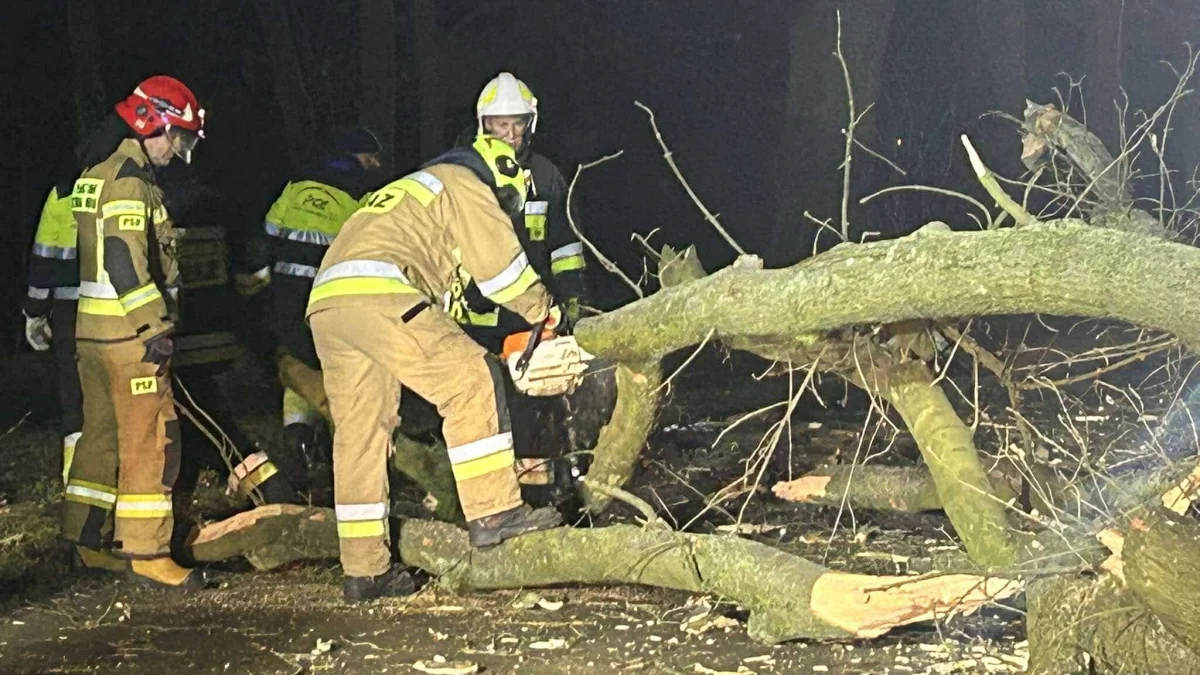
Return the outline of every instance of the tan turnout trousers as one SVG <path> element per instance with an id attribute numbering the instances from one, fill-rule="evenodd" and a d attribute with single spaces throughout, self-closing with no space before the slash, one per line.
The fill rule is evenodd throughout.
<path id="1" fill-rule="evenodd" d="M 168 555 L 173 522 L 172 489 L 178 475 L 180 463 L 179 425 L 175 414 L 169 373 L 156 377 L 156 364 L 141 362 L 145 348 L 138 340 L 111 344 L 83 341 L 77 344 L 79 374 L 82 387 L 84 418 L 83 430 L 68 477 L 63 514 L 63 535 L 79 545 L 96 549 L 112 547 L 115 554 L 129 558 L 154 558 Z"/>
<path id="2" fill-rule="evenodd" d="M 389 568 L 387 461 L 402 388 L 409 388 L 436 406 L 444 420 L 443 431 L 465 518 L 472 521 L 522 505 L 514 464 L 513 446 L 499 362 L 468 337 L 450 317 L 414 295 L 412 301 L 372 306 L 332 306 L 315 311 L 310 318 L 334 423 L 335 498 L 342 566 L 347 576 L 376 576 Z"/>

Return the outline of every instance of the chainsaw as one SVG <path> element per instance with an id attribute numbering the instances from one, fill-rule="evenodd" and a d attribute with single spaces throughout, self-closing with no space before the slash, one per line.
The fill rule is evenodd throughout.
<path id="1" fill-rule="evenodd" d="M 595 358 L 579 346 L 574 336 L 558 336 L 552 331 L 545 329 L 545 322 L 541 322 L 531 330 L 508 335 L 503 344 L 502 357 L 507 365 L 517 390 L 526 395 L 543 397 L 556 396 L 572 393 L 589 367 L 587 362 Z"/>

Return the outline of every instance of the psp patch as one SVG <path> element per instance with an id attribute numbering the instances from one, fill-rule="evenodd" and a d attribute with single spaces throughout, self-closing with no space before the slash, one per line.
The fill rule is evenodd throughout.
<path id="1" fill-rule="evenodd" d="M 131 388 L 131 394 L 135 396 L 139 395 L 157 393 L 157 378 L 153 377 L 143 377 L 139 378 L 134 378 L 130 380 Z"/>

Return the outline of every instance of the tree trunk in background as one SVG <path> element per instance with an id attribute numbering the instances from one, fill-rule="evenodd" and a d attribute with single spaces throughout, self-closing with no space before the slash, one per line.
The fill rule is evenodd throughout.
<path id="1" fill-rule="evenodd" d="M 1026 38 L 1027 16 L 1024 2 L 997 2 L 993 0 L 978 0 L 976 6 L 976 16 L 983 42 L 986 63 L 992 79 L 995 108 L 1001 110 L 1023 110 L 1025 98 L 1036 98 L 1027 94 L 1026 87 Z"/>
<path id="2" fill-rule="evenodd" d="M 1086 43 L 1086 73 L 1071 73 L 1077 78 L 1082 75 L 1087 75 L 1082 89 L 1088 111 L 1086 125 L 1100 137 L 1107 147 L 1117 149 L 1114 155 L 1119 154 L 1118 144 L 1120 139 L 1116 103 L 1121 97 L 1120 91 L 1122 84 L 1122 51 L 1125 40 L 1124 32 L 1125 0 L 1110 0 L 1091 4 Z"/>
<path id="3" fill-rule="evenodd" d="M 374 131 L 382 144 L 385 166 L 395 166 L 395 120 L 396 116 L 395 85 L 397 72 L 396 55 L 396 20 L 394 3 L 390 0 L 360 0 L 358 7 L 361 71 L 361 100 L 360 119 L 362 124 Z"/>
<path id="4" fill-rule="evenodd" d="M 291 32 L 284 0 L 255 0 L 255 7 L 263 27 L 263 34 L 273 71 L 273 82 L 275 97 L 280 109 L 287 142 L 285 150 L 293 167 L 298 167 L 310 154 L 315 132 L 315 122 L 304 74 Z"/>
<path id="5" fill-rule="evenodd" d="M 99 125 L 106 113 L 106 98 L 101 74 L 98 41 L 96 30 L 98 6 L 90 0 L 69 0 L 67 5 L 68 38 L 72 60 L 72 84 L 76 115 L 76 140 L 80 141 L 88 137 Z"/>
<path id="6" fill-rule="evenodd" d="M 441 47 L 442 37 L 436 18 L 434 0 L 413 0 L 413 36 L 415 55 L 415 62 L 419 80 L 420 160 L 424 161 L 432 158 L 444 149 L 445 86 L 442 80 Z"/>
<path id="7" fill-rule="evenodd" d="M 799 3 L 791 18 L 789 34 L 789 63 L 781 139 L 776 173 L 779 209 L 772 239 L 781 258 L 767 262 L 773 264 L 794 260 L 810 251 L 814 228 L 802 216 L 806 210 L 819 218 L 838 218 L 842 188 L 839 168 L 844 154 L 845 139 L 839 131 L 848 125 L 847 99 L 841 66 L 833 55 L 836 44 L 836 10 L 842 11 L 842 50 L 848 64 L 859 114 L 877 98 L 895 0 L 874 0 L 870 2 L 823 2 Z M 857 135 L 870 145 L 872 118 L 878 112 L 872 110 L 857 129 Z M 823 195 L 821 201 L 803 203 L 804 195 Z"/>

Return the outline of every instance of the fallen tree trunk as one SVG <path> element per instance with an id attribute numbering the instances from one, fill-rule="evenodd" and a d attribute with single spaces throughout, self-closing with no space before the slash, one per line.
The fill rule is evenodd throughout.
<path id="1" fill-rule="evenodd" d="M 663 528 L 642 528 L 625 525 L 594 529 L 561 528 L 527 535 L 487 550 L 472 549 L 465 530 L 437 521 L 406 520 L 399 522 L 399 551 L 403 561 L 442 577 L 446 584 L 460 590 L 508 589 L 572 583 L 591 584 L 635 583 L 700 593 L 713 593 L 737 603 L 752 612 L 747 631 L 752 638 L 769 644 L 792 639 L 838 639 L 875 637 L 901 625 L 934 619 L 952 612 L 971 613 L 985 604 L 1016 595 L 1022 587 L 1017 580 L 961 574 L 927 578 L 871 576 L 836 572 L 763 544 L 736 537 L 680 533 Z M 198 529 L 189 546 L 196 561 L 213 561 L 244 554 L 252 563 L 280 565 L 299 558 L 328 558 L 337 556 L 336 522 L 332 510 L 273 504 Z"/>
<path id="2" fill-rule="evenodd" d="M 977 232 L 942 232 L 925 228 L 901 239 L 844 245 L 788 268 L 773 270 L 727 268 L 682 287 L 668 289 L 604 315 L 581 320 L 575 330 L 580 345 L 597 356 L 635 363 L 701 342 L 711 333 L 719 341 L 735 336 L 785 338 L 857 324 L 898 322 L 911 319 L 1037 313 L 1117 319 L 1174 333 L 1191 349 L 1200 353 L 1200 252 L 1195 247 L 1110 229 L 1095 229 L 1080 221 L 1062 221 L 1019 228 Z"/>

